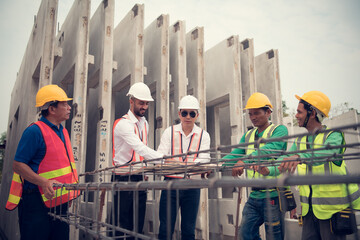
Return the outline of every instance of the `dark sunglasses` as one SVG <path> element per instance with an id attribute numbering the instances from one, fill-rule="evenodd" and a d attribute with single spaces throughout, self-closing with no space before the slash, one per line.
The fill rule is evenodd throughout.
<path id="1" fill-rule="evenodd" d="M 191 118 L 195 118 L 197 114 L 195 111 L 192 111 L 188 113 L 189 112 L 185 111 L 182 111 L 181 114 L 182 117 L 187 117 L 188 114 L 189 114 Z"/>

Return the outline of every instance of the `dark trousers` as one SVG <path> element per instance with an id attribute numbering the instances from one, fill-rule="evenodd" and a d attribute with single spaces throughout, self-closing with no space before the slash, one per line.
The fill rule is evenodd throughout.
<path id="1" fill-rule="evenodd" d="M 187 190 L 179 190 L 177 196 L 177 190 L 170 190 L 170 217 L 169 221 L 167 216 L 168 212 L 167 209 L 168 190 L 162 190 L 161 194 L 159 212 L 160 223 L 159 232 L 158 236 L 159 240 L 168 239 L 172 239 L 172 235 L 174 231 L 175 224 L 177 216 L 178 209 L 177 207 L 180 207 L 181 217 L 181 240 L 188 240 L 195 239 L 195 232 L 196 220 L 199 206 L 200 198 L 200 189 L 189 189 Z M 178 199 L 178 204 L 180 205 L 177 206 L 177 197 Z M 167 177 L 165 180 L 169 180 Z"/>
<path id="2" fill-rule="evenodd" d="M 343 235 L 335 235 L 331 232 L 330 225 L 330 221 L 329 219 L 325 220 L 321 220 L 315 217 L 313 213 L 311 209 L 309 211 L 305 217 L 303 217 L 302 238 L 302 240 L 345 240 L 347 236 Z"/>
<path id="3" fill-rule="evenodd" d="M 145 217 L 147 195 L 146 191 L 116 191 L 113 198 L 114 208 L 114 214 L 115 218 L 112 219 L 113 215 L 111 215 L 111 223 L 134 232 L 143 233 L 143 229 Z M 129 176 L 112 175 L 112 181 L 125 182 L 129 181 Z M 130 181 L 135 182 L 142 181 L 143 177 L 140 175 L 130 175 Z M 124 233 L 120 231 L 115 231 L 115 236 L 124 236 Z M 135 239 L 134 237 L 121 238 L 130 240 Z M 136 201 L 136 194 L 138 194 L 138 201 Z M 134 218 L 137 211 L 137 216 L 134 220 Z M 112 230 L 109 235 L 112 236 Z M 135 225 L 133 224 L 135 220 Z"/>
<path id="4" fill-rule="evenodd" d="M 54 220 L 54 218 L 48 215 L 49 211 L 58 215 L 61 213 L 62 216 L 66 215 L 68 209 L 68 205 L 67 203 L 52 209 L 47 208 L 44 203 L 39 192 L 40 191 L 27 192 L 23 191 L 22 198 L 19 204 L 18 209 L 19 224 L 20 230 L 21 240 L 65 240 L 69 239 L 69 225 L 65 222 L 63 222 L 58 219 Z"/>

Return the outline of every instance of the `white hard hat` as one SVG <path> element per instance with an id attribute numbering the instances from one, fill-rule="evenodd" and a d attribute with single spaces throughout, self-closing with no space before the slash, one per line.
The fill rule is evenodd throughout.
<path id="1" fill-rule="evenodd" d="M 189 95 L 185 96 L 180 100 L 180 102 L 178 108 L 179 110 L 184 109 L 194 109 L 199 110 L 200 108 L 198 100 L 193 96 Z"/>
<path id="2" fill-rule="evenodd" d="M 130 87 L 129 91 L 126 96 L 130 96 L 130 95 L 137 99 L 144 101 L 154 101 L 154 99 L 152 98 L 150 90 L 148 86 L 142 82 L 139 82 L 134 84 Z"/>

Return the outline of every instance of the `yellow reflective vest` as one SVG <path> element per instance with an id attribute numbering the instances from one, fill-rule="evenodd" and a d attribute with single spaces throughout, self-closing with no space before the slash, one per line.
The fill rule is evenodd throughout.
<path id="1" fill-rule="evenodd" d="M 360 192 L 357 184 L 348 184 L 348 191 L 346 184 L 331 184 L 329 185 L 303 185 L 299 186 L 300 198 L 302 209 L 302 216 L 304 216 L 308 213 L 311 201 L 313 214 L 320 220 L 330 219 L 333 214 L 342 210 L 350 206 L 349 199 L 351 199 L 353 209 L 360 209 Z M 338 166 L 332 162 L 327 162 L 323 164 L 315 166 L 311 166 L 307 163 L 297 165 L 297 170 L 299 175 L 308 175 L 311 167 L 311 170 L 313 175 L 323 175 L 327 174 L 338 175 L 347 175 L 346 163 L 342 160 L 342 164 Z M 327 133 L 321 133 L 316 136 L 313 145 L 314 149 L 323 147 L 327 138 L 332 132 Z M 308 149 L 306 136 L 296 139 L 295 143 L 297 146 L 297 150 L 304 150 Z M 345 148 L 342 148 L 341 153 L 345 153 Z M 349 190 L 350 197 L 348 194 Z"/>
<path id="2" fill-rule="evenodd" d="M 250 143 L 247 147 L 246 151 L 246 155 L 249 155 L 254 152 L 260 148 L 265 145 L 265 143 L 261 143 L 258 147 L 258 148 L 255 146 L 256 142 L 255 138 L 256 134 L 256 132 L 258 128 L 254 128 L 250 130 L 245 134 L 245 143 Z M 272 134 L 278 125 L 275 125 L 271 123 L 264 131 L 262 138 L 266 139 L 271 137 Z M 260 174 L 259 173 L 249 169 L 247 169 L 247 177 L 250 178 L 264 178 L 264 176 Z M 266 176 L 266 178 L 276 178 L 273 176 Z"/>

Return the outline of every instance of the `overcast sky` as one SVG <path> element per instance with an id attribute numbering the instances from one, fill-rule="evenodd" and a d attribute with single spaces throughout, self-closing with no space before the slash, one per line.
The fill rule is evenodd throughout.
<path id="1" fill-rule="evenodd" d="M 123 0 L 116 0 L 115 27 L 135 3 L 145 3 L 145 28 L 161 14 L 170 14 L 170 25 L 178 20 L 185 20 L 187 32 L 197 26 L 203 26 L 205 31 L 205 51 L 232 35 L 239 35 L 240 40 L 247 38 L 254 38 L 255 56 L 272 49 L 279 49 L 280 74 L 282 97 L 291 109 L 295 109 L 298 103 L 293 94 L 301 95 L 309 90 L 320 90 L 329 96 L 334 108 L 346 102 L 352 107 L 360 110 L 360 0 L 318 0 L 314 1 L 276 0 L 249 1 L 237 0 L 149 0 L 145 1 Z M 1 33 L 0 44 L 0 97 L 2 113 L 0 117 L 0 133 L 7 130 L 7 126 L 10 103 L 10 97 L 25 50 L 41 0 L 0 0 L 0 29 Z M 58 22 L 61 26 L 74 0 L 59 0 Z M 95 11 L 101 0 L 92 0 L 92 13 Z"/>

